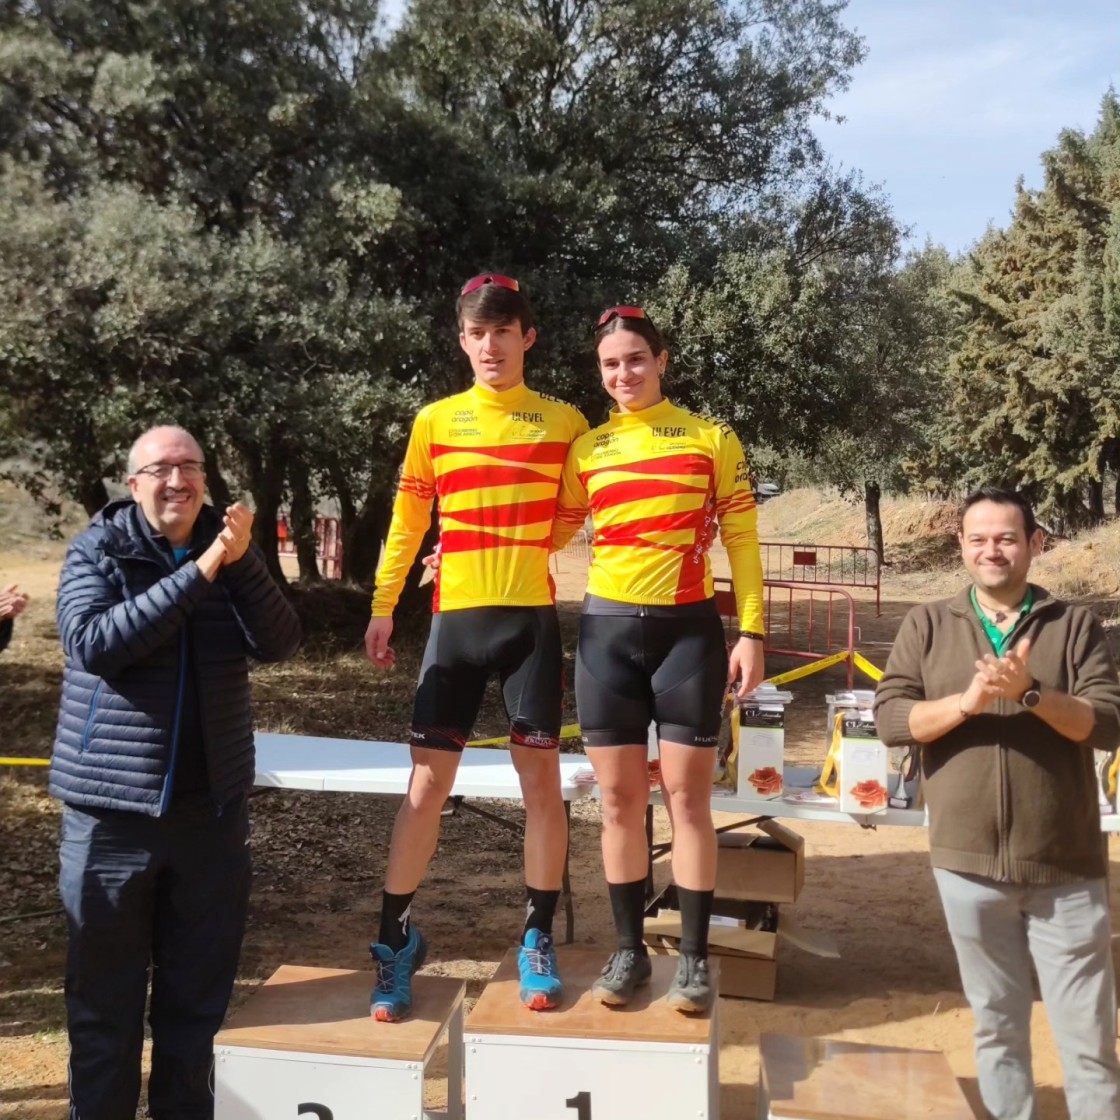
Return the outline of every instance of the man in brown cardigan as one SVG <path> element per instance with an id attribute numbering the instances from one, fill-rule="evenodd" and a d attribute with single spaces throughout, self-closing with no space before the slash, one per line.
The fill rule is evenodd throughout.
<path id="1" fill-rule="evenodd" d="M 1112 750 L 1120 740 L 1120 684 L 1102 627 L 1088 609 L 1061 602 L 1028 581 L 1029 568 L 1043 541 L 1029 503 L 1018 493 L 988 487 L 970 495 L 963 505 L 959 541 L 971 586 L 949 599 L 913 607 L 902 624 L 875 699 L 878 732 L 888 746 L 920 742 L 933 868 L 966 993 L 975 1017 L 975 1049 L 981 1097 L 991 1120 L 1036 1120 L 1030 1048 L 1033 961 L 1063 1066 L 1067 1103 L 1074 1120 L 1120 1119 L 1120 1068 L 1116 1054 L 1117 1015 L 1106 882 L 1107 854 L 1101 833 L 1093 748 Z"/>

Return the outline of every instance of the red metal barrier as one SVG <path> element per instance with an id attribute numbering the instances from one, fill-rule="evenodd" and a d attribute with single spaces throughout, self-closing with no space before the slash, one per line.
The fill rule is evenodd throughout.
<path id="1" fill-rule="evenodd" d="M 855 599 L 845 588 L 788 581 L 766 580 L 764 586 L 766 599 L 764 611 L 766 631 L 765 651 L 771 654 L 811 661 L 836 653 L 846 653 L 848 687 L 852 688 L 855 665 Z M 714 577 L 716 606 L 725 620 L 732 621 L 738 617 L 732 580 L 722 577 Z M 847 603 L 847 620 L 837 619 L 837 608 Z M 837 636 L 838 632 L 843 634 L 842 642 Z"/>
<path id="2" fill-rule="evenodd" d="M 590 535 L 583 529 L 579 529 L 561 551 L 552 553 L 550 558 L 552 563 L 554 572 L 559 575 L 561 571 L 561 557 L 572 561 L 575 568 L 587 568 L 591 562 L 591 544 Z"/>
<path id="3" fill-rule="evenodd" d="M 339 522 L 336 518 L 320 516 L 315 518 L 316 553 L 321 575 L 328 579 L 340 579 L 342 571 L 342 541 Z M 278 552 L 282 555 L 295 555 L 297 550 L 291 532 L 290 521 L 286 515 L 280 513 L 277 520 Z"/>
<path id="4" fill-rule="evenodd" d="M 876 599 L 876 615 L 881 613 L 881 574 L 877 556 L 873 549 L 863 547 L 801 543 L 760 542 L 764 580 L 771 582 L 783 582 L 824 587 L 851 587 L 874 588 Z"/>

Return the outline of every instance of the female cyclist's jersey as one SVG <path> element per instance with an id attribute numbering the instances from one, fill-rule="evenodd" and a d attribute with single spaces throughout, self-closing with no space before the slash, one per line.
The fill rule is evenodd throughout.
<path id="1" fill-rule="evenodd" d="M 692 603 L 714 596 L 708 551 L 717 524 L 728 555 L 742 631 L 763 634 L 763 585 L 757 527 L 757 510 L 740 441 L 727 423 L 693 414 L 665 400 L 635 414 L 612 410 L 608 422 L 577 439 L 567 454 L 551 547 L 560 549 L 581 525 L 590 509 L 594 525 L 593 554 L 587 591 L 591 594 L 620 602 L 652 606 Z"/>
<path id="2" fill-rule="evenodd" d="M 439 499 L 440 560 L 433 603 L 434 612 L 486 606 L 546 606 L 555 601 L 548 569 L 549 545 L 563 461 L 571 442 L 589 429 L 585 418 L 572 406 L 530 390 L 523 384 L 500 393 L 477 386 L 424 407 L 415 419 L 402 470 L 372 604 L 372 617 L 391 617 L 410 567 L 431 522 L 432 499 Z"/>

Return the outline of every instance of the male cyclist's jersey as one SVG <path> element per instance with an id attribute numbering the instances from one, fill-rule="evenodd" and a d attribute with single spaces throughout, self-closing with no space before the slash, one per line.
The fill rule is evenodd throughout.
<path id="1" fill-rule="evenodd" d="M 560 548 L 581 525 L 589 508 L 594 522 L 593 554 L 587 593 L 619 602 L 652 606 L 692 603 L 714 596 L 708 551 L 717 523 L 730 563 L 742 631 L 763 634 L 763 586 L 757 527 L 757 510 L 740 441 L 727 423 L 693 414 L 665 400 L 634 414 L 612 410 L 607 422 L 577 439 L 567 457 L 553 535 L 553 548 Z"/>
<path id="2" fill-rule="evenodd" d="M 391 617 L 410 567 L 431 522 L 432 499 L 439 499 L 440 559 L 433 601 L 434 612 L 486 606 L 540 607 L 554 603 L 554 589 L 548 571 L 549 545 L 563 461 L 571 442 L 589 429 L 585 418 L 570 405 L 530 390 L 523 383 L 501 393 L 477 386 L 424 407 L 415 419 L 402 471 L 372 604 L 372 617 Z"/>

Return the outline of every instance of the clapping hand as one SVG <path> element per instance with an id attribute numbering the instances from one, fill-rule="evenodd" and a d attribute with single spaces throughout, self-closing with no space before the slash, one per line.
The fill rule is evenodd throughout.
<path id="1" fill-rule="evenodd" d="M 218 537 L 225 550 L 224 564 L 232 564 L 241 559 L 249 547 L 254 516 L 253 512 L 240 502 L 227 507 L 223 520 L 223 528 Z"/>
<path id="2" fill-rule="evenodd" d="M 975 715 L 984 711 L 998 699 L 1008 699 L 1018 701 L 1030 687 L 1033 679 L 1026 665 L 1032 643 L 1028 637 L 1020 640 L 1012 651 L 999 658 L 989 653 L 975 662 L 976 672 L 971 683 L 960 699 L 960 711 L 966 715 Z"/>
<path id="3" fill-rule="evenodd" d="M 1033 678 L 1027 667 L 1027 661 L 1032 643 L 1029 638 L 1023 638 L 1017 643 L 1014 650 L 997 659 L 991 653 L 976 663 L 978 671 L 984 674 L 989 687 L 1001 698 L 1018 701 L 1031 686 Z"/>
<path id="4" fill-rule="evenodd" d="M 29 597 L 26 593 L 20 592 L 17 585 L 14 584 L 0 590 L 0 621 L 14 618 L 21 614 L 27 605 Z"/>

